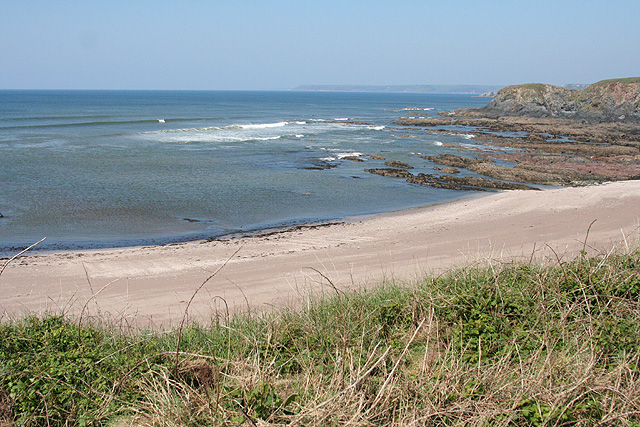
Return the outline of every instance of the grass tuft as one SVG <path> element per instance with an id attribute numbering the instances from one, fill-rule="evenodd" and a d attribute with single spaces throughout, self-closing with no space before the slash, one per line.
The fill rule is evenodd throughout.
<path id="1" fill-rule="evenodd" d="M 160 426 L 239 425 L 364 425 L 368 426 L 485 425 L 497 426 L 544 425 L 640 425 L 640 251 L 624 255 L 611 254 L 550 265 L 513 263 L 481 268 L 462 268 L 412 284 L 386 284 L 372 290 L 354 290 L 309 298 L 304 307 L 265 312 L 214 315 L 211 325 L 186 324 L 174 332 L 143 331 L 125 332 L 114 326 L 80 322 L 61 316 L 32 317 L 0 324 L 0 424 L 27 426 L 143 425 Z"/>

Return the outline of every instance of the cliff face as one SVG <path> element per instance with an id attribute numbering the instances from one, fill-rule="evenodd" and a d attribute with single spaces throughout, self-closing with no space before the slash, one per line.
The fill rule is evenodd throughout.
<path id="1" fill-rule="evenodd" d="M 486 106 L 477 110 L 478 115 L 491 117 L 508 116 L 550 117 L 563 118 L 593 122 L 627 122 L 640 123 L 640 77 L 635 78 L 606 80 L 591 85 L 583 89 L 570 89 L 544 84 L 530 84 L 510 86 L 500 90 L 492 101 Z"/>

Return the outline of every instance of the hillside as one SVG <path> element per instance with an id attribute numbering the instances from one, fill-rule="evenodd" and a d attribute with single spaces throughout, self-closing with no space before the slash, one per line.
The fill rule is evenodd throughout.
<path id="1" fill-rule="evenodd" d="M 528 84 L 509 86 L 500 90 L 488 105 L 475 111 L 471 115 L 488 117 L 511 116 L 526 116 L 540 118 L 544 117 L 567 118 L 575 120 L 593 122 L 623 122 L 640 123 L 640 76 L 631 78 L 604 80 L 582 89 L 572 89 L 544 84 Z"/>

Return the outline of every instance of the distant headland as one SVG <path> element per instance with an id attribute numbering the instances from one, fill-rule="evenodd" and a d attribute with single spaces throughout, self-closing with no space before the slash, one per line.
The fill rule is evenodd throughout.
<path id="1" fill-rule="evenodd" d="M 290 90 L 297 91 L 314 91 L 337 92 L 369 92 L 408 93 L 460 94 L 466 94 L 487 97 L 494 97 L 498 91 L 505 87 L 500 85 L 476 85 L 461 84 L 457 85 L 300 85 Z M 587 87 L 587 84 L 567 84 L 559 87 L 567 89 L 583 89 Z"/>
<path id="2" fill-rule="evenodd" d="M 465 112 L 467 116 L 496 118 L 506 116 L 521 116 L 539 118 L 562 118 L 592 122 L 621 122 L 640 123 L 640 77 L 604 80 L 593 84 L 581 89 L 573 89 L 545 84 L 526 84 L 510 86 L 501 89 L 491 101 L 484 107 Z"/>
<path id="3" fill-rule="evenodd" d="M 291 90 L 296 91 L 315 91 L 338 92 L 374 92 L 407 93 L 429 93 L 452 94 L 465 94 L 480 95 L 498 91 L 503 86 L 495 85 L 302 85 Z"/>

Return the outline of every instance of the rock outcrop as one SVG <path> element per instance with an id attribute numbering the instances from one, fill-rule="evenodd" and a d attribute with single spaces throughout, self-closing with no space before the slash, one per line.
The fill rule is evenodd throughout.
<path id="1" fill-rule="evenodd" d="M 486 117 L 495 118 L 503 116 L 526 116 L 538 118 L 548 117 L 561 118 L 590 122 L 619 122 L 640 123 L 640 77 L 606 80 L 591 85 L 583 89 L 572 89 L 544 84 L 529 84 L 509 86 L 500 90 L 493 99 L 484 108 L 465 110 L 465 114 L 472 117 Z"/>
<path id="2" fill-rule="evenodd" d="M 385 161 L 385 165 L 393 168 L 408 169 L 413 169 L 413 166 L 409 165 L 408 164 L 401 161 L 395 160 Z"/>
<path id="3" fill-rule="evenodd" d="M 428 186 L 442 189 L 484 191 L 489 190 L 537 190 L 537 188 L 522 184 L 502 181 L 498 180 L 475 176 L 457 176 L 443 175 L 439 176 L 421 173 L 414 175 L 406 170 L 397 168 L 379 168 L 375 169 L 365 169 L 366 172 L 387 177 L 400 178 L 405 178 L 406 182 Z"/>

